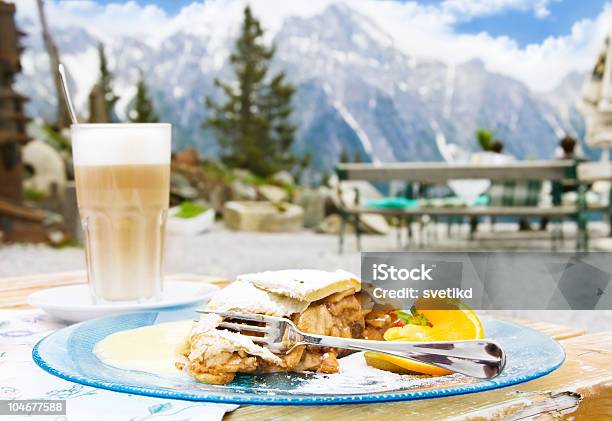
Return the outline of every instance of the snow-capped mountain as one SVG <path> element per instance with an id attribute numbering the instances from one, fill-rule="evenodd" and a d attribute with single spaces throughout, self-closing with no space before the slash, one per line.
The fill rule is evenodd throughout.
<path id="1" fill-rule="evenodd" d="M 479 60 L 451 66 L 441 61 L 422 60 L 405 54 L 395 47 L 393 39 L 367 17 L 356 12 L 346 5 L 332 5 L 319 14 L 308 18 L 288 17 L 273 38 L 277 50 L 271 71 L 285 70 L 289 79 L 298 87 L 294 117 L 299 129 L 295 148 L 297 153 L 312 152 L 315 167 L 329 169 L 336 163 L 343 148 L 368 160 L 381 161 L 441 160 L 450 144 L 467 151 L 476 149 L 474 131 L 480 127 L 490 128 L 506 143 L 507 151 L 521 158 L 551 156 L 562 132 L 582 133 L 584 124 L 575 107 L 583 75 L 570 74 L 554 92 L 544 94 L 531 92 L 523 82 L 488 71 Z M 233 45 L 233 33 L 222 39 L 209 37 L 203 28 L 196 31 L 181 30 L 153 45 L 140 39 L 125 38 L 105 46 L 115 78 L 115 89 L 121 96 L 116 111 L 121 117 L 132 98 L 141 69 L 152 90 L 160 117 L 174 124 L 174 148 L 192 145 L 208 156 L 217 154 L 216 140 L 200 127 L 206 113 L 204 95 L 216 95 L 213 82 L 215 77 L 227 80 L 233 78 L 227 59 Z M 36 22 L 25 21 L 18 24 L 30 35 L 24 41 L 23 74 L 18 81 L 18 90 L 31 97 L 27 111 L 32 116 L 54 118 L 54 97 L 47 58 Z M 98 75 L 97 39 L 84 29 L 70 28 L 54 31 L 56 42 L 70 73 L 69 80 L 79 108 L 86 111 L 87 96 Z"/>

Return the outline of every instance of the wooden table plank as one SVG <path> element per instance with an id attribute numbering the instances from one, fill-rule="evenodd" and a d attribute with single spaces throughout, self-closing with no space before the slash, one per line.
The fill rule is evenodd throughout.
<path id="1" fill-rule="evenodd" d="M 587 334 L 584 330 L 567 326 L 546 322 L 506 317 L 495 315 L 493 311 L 489 313 L 485 312 L 488 316 L 503 320 L 505 320 L 525 326 L 538 331 L 559 341 Z"/>
<path id="2" fill-rule="evenodd" d="M 27 297 L 32 293 L 42 289 L 77 284 L 86 282 L 86 273 L 83 269 L 77 271 L 73 271 L 5 278 L 0 278 L 0 308 L 30 308 L 27 303 Z M 219 286 L 225 286 L 228 282 L 226 278 L 204 275 L 199 275 L 187 273 L 174 273 L 165 275 L 165 280 L 170 281 L 176 280 L 200 282 L 212 283 Z"/>
<path id="3" fill-rule="evenodd" d="M 333 420 L 370 421 L 374 419 L 419 419 L 426 420 L 449 419 L 474 420 L 497 419 L 554 419 L 572 417 L 577 420 L 592 420 L 612 417 L 612 331 L 575 337 L 561 341 L 567 353 L 567 359 L 561 368 L 543 378 L 511 387 L 473 394 L 426 400 L 379 404 L 305 407 L 271 406 L 243 406 L 224 418 L 228 420 L 278 420 L 282 419 L 322 421 Z"/>
<path id="4" fill-rule="evenodd" d="M 452 207 L 426 207 L 426 206 L 414 208 L 385 208 L 364 206 L 348 207 L 345 211 L 355 214 L 365 214 L 374 213 L 389 216 L 415 216 L 426 215 L 443 217 L 460 216 L 486 217 L 491 216 L 501 217 L 508 216 L 545 216 L 558 217 L 571 216 L 576 214 L 577 210 L 576 206 L 549 206 L 545 207 L 525 206 L 486 206 L 470 207 L 466 206 Z M 588 212 L 599 212 L 606 211 L 608 207 L 599 205 L 589 207 Z"/>
<path id="5" fill-rule="evenodd" d="M 470 420 L 493 419 L 554 419 L 572 417 L 578 420 L 612 418 L 612 332 L 585 335 L 581 330 L 544 322 L 510 319 L 526 326 L 540 331 L 560 341 L 567 353 L 567 360 L 560 369 L 540 379 L 512 387 L 474 394 L 427 400 L 380 404 L 308 407 L 276 406 L 244 406 L 226 416 L 227 420 L 241 419 L 250 420 L 266 419 L 271 420 L 287 419 L 294 420 L 367 420 L 388 418 L 393 419 L 463 419 Z M 0 279 L 0 309 L 8 302 L 25 307 L 25 300 L 28 294 L 42 288 L 85 282 L 85 273 L 81 271 Z M 217 277 L 186 274 L 171 274 L 166 279 L 185 279 L 225 285 L 227 281 Z"/>
<path id="6" fill-rule="evenodd" d="M 485 164 L 481 165 L 467 164 L 452 164 L 436 162 L 401 163 L 346 163 L 338 164 L 337 169 L 342 179 L 348 179 L 374 181 L 387 181 L 392 180 L 429 183 L 445 183 L 450 180 L 457 179 L 487 179 L 496 181 L 540 180 L 544 181 L 553 180 L 563 180 L 568 178 L 568 174 L 575 164 L 572 160 L 549 160 L 545 161 L 519 161 L 507 163 L 501 165 Z"/>

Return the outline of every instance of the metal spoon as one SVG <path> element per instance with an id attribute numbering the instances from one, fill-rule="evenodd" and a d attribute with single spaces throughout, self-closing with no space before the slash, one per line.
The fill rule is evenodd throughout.
<path id="1" fill-rule="evenodd" d="M 62 85 L 62 91 L 67 104 L 68 110 L 73 124 L 78 124 L 78 122 L 74 108 L 68 88 L 66 80 L 65 70 L 63 65 L 61 62 L 58 67 L 61 85 Z"/>

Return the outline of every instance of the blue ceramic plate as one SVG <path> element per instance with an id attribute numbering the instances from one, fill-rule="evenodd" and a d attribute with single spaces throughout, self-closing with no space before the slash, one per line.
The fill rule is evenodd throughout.
<path id="1" fill-rule="evenodd" d="M 193 310 L 172 312 L 151 312 L 120 315 L 80 323 L 60 330 L 41 340 L 33 349 L 33 359 L 41 368 L 61 378 L 86 385 L 120 392 L 166 398 L 227 403 L 301 405 L 379 402 L 430 398 L 469 393 L 504 387 L 534 379 L 546 375 L 561 365 L 565 356 L 562 347 L 554 340 L 534 330 L 503 321 L 482 318 L 486 336 L 499 342 L 507 353 L 507 367 L 501 375 L 490 381 L 477 380 L 456 374 L 436 378 L 394 374 L 366 366 L 362 354 L 358 353 L 341 359 L 341 373 L 331 375 L 291 373 L 257 375 L 241 374 L 229 385 L 211 385 L 198 383 L 186 377 L 166 378 L 150 373 L 119 369 L 104 364 L 92 352 L 96 343 L 112 333 L 165 322 L 194 318 Z"/>

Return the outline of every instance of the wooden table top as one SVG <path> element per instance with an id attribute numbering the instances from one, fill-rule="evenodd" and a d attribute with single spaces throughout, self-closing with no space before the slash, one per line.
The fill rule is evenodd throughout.
<path id="1" fill-rule="evenodd" d="M 567 180 L 569 174 L 576 164 L 571 160 L 546 160 L 542 161 L 517 161 L 500 164 L 487 163 L 479 164 L 452 164 L 440 162 L 405 162 L 383 163 L 340 163 L 336 167 L 341 179 L 352 180 L 383 181 L 396 180 L 401 181 L 430 183 L 437 184 L 459 179 L 487 179 L 493 181 L 539 180 L 543 181 L 554 180 Z"/>
<path id="2" fill-rule="evenodd" d="M 558 340 L 566 350 L 567 358 L 563 365 L 553 373 L 533 381 L 505 388 L 472 394 L 425 400 L 392 403 L 304 407 L 278 406 L 244 406 L 225 416 L 225 420 L 278 420 L 282 419 L 301 420 L 362 420 L 385 419 L 391 420 L 417 419 L 427 420 L 448 419 L 474 420 L 495 419 L 521 420 L 528 419 L 568 419 L 581 420 L 612 419 L 612 332 L 588 333 L 577 329 L 549 323 L 520 320 L 513 321 L 540 331 Z M 37 290 L 50 287 L 84 282 L 84 271 L 76 271 L 23 277 L 0 278 L 0 308 L 28 308 L 26 301 L 27 295 Z M 224 285 L 227 281 L 216 277 L 183 274 L 169 276 Z"/>

